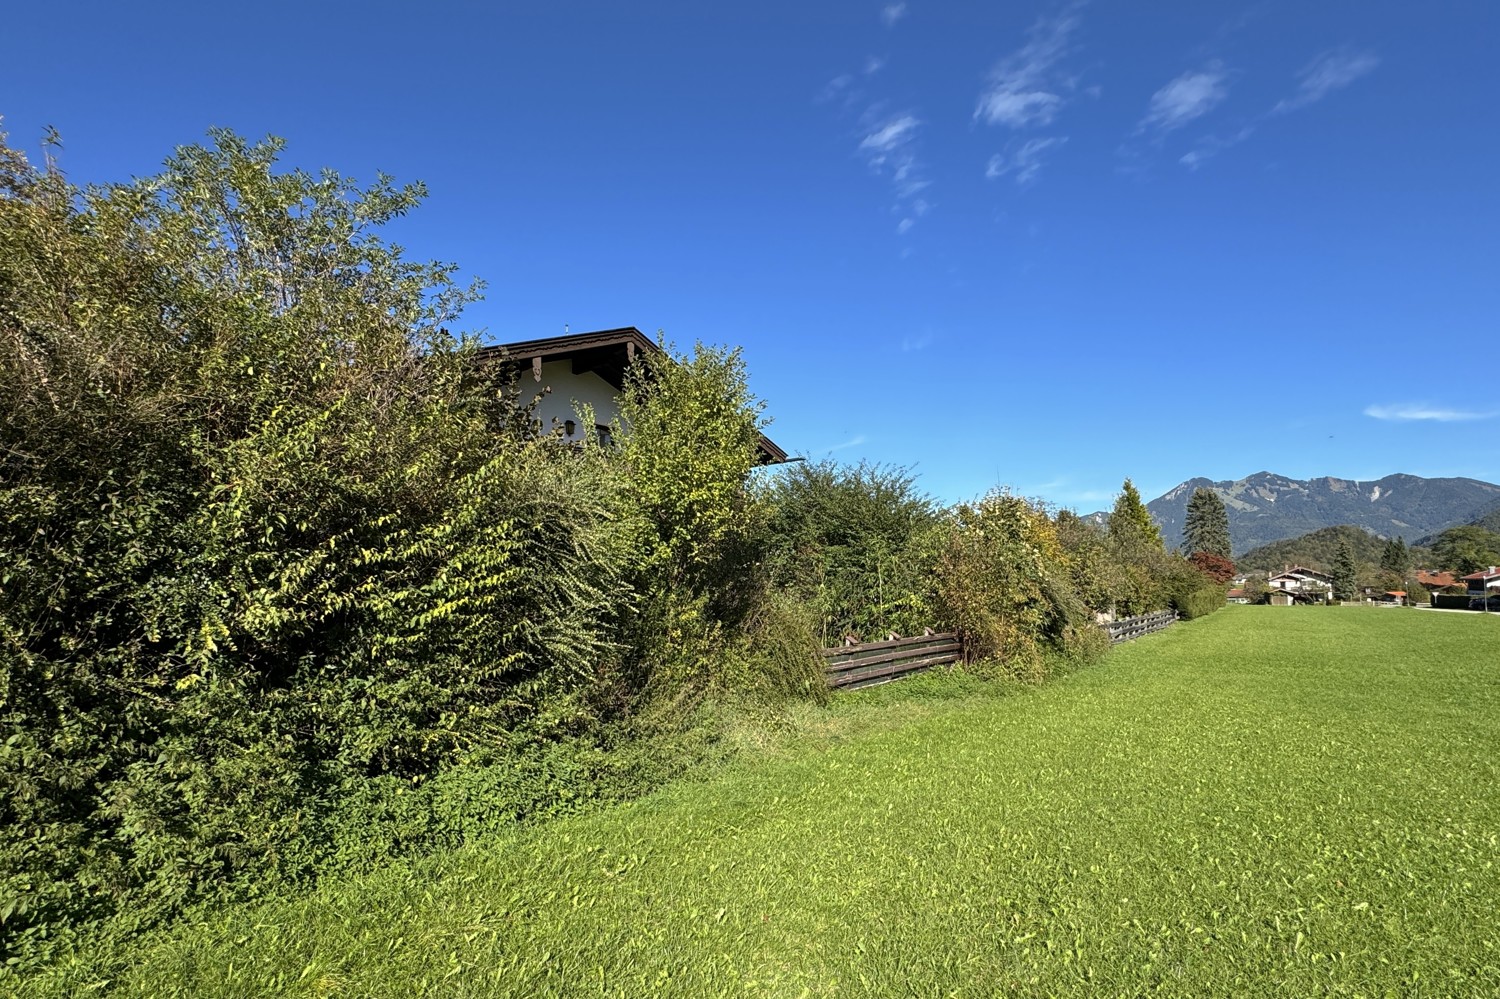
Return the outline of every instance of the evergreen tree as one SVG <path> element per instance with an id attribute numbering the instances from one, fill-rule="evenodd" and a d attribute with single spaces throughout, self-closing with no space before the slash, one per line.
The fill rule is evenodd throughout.
<path id="1" fill-rule="evenodd" d="M 1334 561 L 1333 584 L 1334 596 L 1341 601 L 1354 599 L 1357 591 L 1357 568 L 1351 549 L 1346 540 L 1340 539 Z"/>
<path id="2" fill-rule="evenodd" d="M 1227 559 L 1232 557 L 1231 544 L 1227 511 L 1221 498 L 1211 489 L 1197 488 L 1188 502 L 1184 531 L 1185 552 L 1189 555 L 1205 553 Z"/>
<path id="3" fill-rule="evenodd" d="M 1111 537 L 1118 541 L 1140 540 L 1152 547 L 1164 550 L 1164 544 L 1159 528 L 1141 500 L 1140 494 L 1130 479 L 1125 478 L 1121 495 L 1117 499 L 1109 519 L 1109 530 Z"/>
<path id="4" fill-rule="evenodd" d="M 1410 558 L 1408 550 L 1403 537 L 1398 537 L 1387 542 L 1383 550 L 1380 562 L 1381 569 L 1395 574 L 1399 576 L 1404 575 L 1409 565 Z"/>

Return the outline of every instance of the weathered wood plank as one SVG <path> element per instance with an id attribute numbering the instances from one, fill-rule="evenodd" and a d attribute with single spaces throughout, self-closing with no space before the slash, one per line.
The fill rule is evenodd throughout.
<path id="1" fill-rule="evenodd" d="M 950 652 L 956 654 L 961 651 L 961 646 L 956 640 L 914 647 L 826 660 L 824 669 L 830 672 L 862 665 L 871 665 L 903 659 Z"/>
<path id="2" fill-rule="evenodd" d="M 900 647 L 937 641 L 955 641 L 958 637 L 956 633 L 949 632 L 920 636 L 914 636 L 884 641 L 822 649 L 822 654 L 827 657 Z"/>
<path id="3" fill-rule="evenodd" d="M 846 689 L 870 684 L 872 681 L 892 679 L 918 672 L 922 672 L 934 667 L 954 663 L 957 659 L 956 655 L 949 654 L 876 666 L 827 677 L 828 685 L 836 689 Z"/>

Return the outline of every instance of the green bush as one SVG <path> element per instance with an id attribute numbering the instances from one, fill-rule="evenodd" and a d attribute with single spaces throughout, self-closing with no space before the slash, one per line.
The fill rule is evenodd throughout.
<path id="1" fill-rule="evenodd" d="M 1090 612 L 1069 583 L 1066 559 L 1053 523 L 1044 511 L 1009 493 L 997 490 L 974 504 L 959 504 L 950 512 L 945 541 L 935 567 L 935 599 L 946 624 L 957 629 L 963 639 L 966 659 L 974 668 L 1029 682 L 1044 680 L 1051 672 L 1049 653 L 1081 647 L 1093 626 Z"/>
<path id="2" fill-rule="evenodd" d="M 768 559 L 772 581 L 814 609 L 820 640 L 824 646 L 837 644 L 849 633 L 870 641 L 891 631 L 912 635 L 933 624 L 935 612 L 930 602 L 931 574 L 936 557 L 934 534 L 940 520 L 935 502 L 919 492 L 909 470 L 863 463 L 848 467 L 828 460 L 791 465 L 779 470 L 762 491 L 770 514 Z"/>
<path id="3" fill-rule="evenodd" d="M 216 148 L 182 148 L 158 178 L 83 192 L 9 154 L 0 161 L 0 560 L 7 566 L 0 617 L 0 940 L 9 952 L 35 952 L 58 924 L 106 916 L 126 905 L 138 920 L 157 918 L 251 870 L 262 880 L 291 875 L 322 810 L 360 779 L 423 779 L 520 726 L 559 736 L 588 723 L 621 670 L 620 623 L 634 611 L 630 575 L 639 564 L 628 493 L 612 460 L 521 436 L 512 396 L 478 374 L 445 326 L 471 295 L 451 282 L 451 267 L 408 263 L 374 231 L 418 203 L 421 190 L 272 171 L 280 143 L 251 144 L 219 132 Z"/>

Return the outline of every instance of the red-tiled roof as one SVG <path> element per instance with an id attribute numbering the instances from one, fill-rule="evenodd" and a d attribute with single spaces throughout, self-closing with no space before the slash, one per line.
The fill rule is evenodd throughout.
<path id="1" fill-rule="evenodd" d="M 1424 570 L 1417 570 L 1416 575 L 1417 582 L 1427 588 L 1441 588 L 1455 585 L 1458 581 L 1454 574 L 1449 572 L 1432 572 Z"/>
<path id="2" fill-rule="evenodd" d="M 1488 581 L 1494 579 L 1500 578 L 1500 567 L 1491 566 L 1487 568 L 1465 576 L 1461 578 L 1466 581 Z"/>

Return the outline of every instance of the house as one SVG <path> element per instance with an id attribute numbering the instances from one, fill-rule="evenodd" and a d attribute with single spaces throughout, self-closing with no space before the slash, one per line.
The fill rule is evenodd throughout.
<path id="1" fill-rule="evenodd" d="M 1461 585 L 1457 577 L 1452 572 L 1435 572 L 1430 570 L 1416 569 L 1415 574 L 1416 582 L 1430 591 L 1445 590 Z"/>
<path id="2" fill-rule="evenodd" d="M 1333 580 L 1330 575 L 1300 566 L 1289 566 L 1279 573 L 1274 574 L 1267 580 L 1272 605 L 1285 606 L 1295 603 L 1326 603 L 1331 593 Z"/>
<path id="3" fill-rule="evenodd" d="M 591 428 L 578 425 L 575 402 L 593 409 L 596 431 L 606 438 L 619 412 L 617 398 L 625 383 L 625 373 L 638 354 L 661 354 L 661 347 L 634 326 L 487 346 L 476 352 L 478 361 L 511 366 L 521 380 L 524 398 L 537 395 L 534 415 L 544 428 L 553 428 L 567 441 L 583 441 Z M 758 464 L 766 465 L 788 462 L 787 453 L 762 433 L 758 445 Z"/>
<path id="4" fill-rule="evenodd" d="M 1227 603 L 1246 604 L 1250 602 L 1249 598 L 1242 587 L 1236 587 L 1228 590 L 1226 596 Z"/>
<path id="5" fill-rule="evenodd" d="M 1472 598 L 1484 596 L 1487 591 L 1493 591 L 1500 592 L 1500 567 L 1491 566 L 1468 575 L 1463 576 L 1462 580 L 1467 584 L 1468 595 Z"/>

